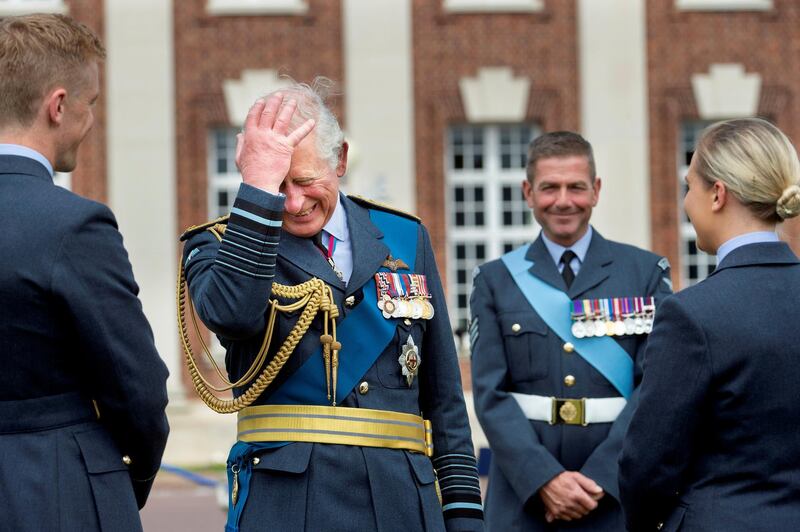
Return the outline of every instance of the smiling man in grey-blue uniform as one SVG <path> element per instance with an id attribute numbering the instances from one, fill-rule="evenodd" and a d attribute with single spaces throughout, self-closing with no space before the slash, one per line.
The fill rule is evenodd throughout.
<path id="1" fill-rule="evenodd" d="M 588 224 L 601 188 L 589 142 L 573 132 L 551 132 L 536 138 L 528 149 L 527 178 L 522 184 L 523 194 L 542 230 L 537 240 L 476 269 L 471 302 L 472 375 L 476 410 L 493 452 L 486 505 L 487 529 L 496 532 L 552 530 L 625 531 L 617 487 L 617 459 L 631 411 L 628 402 L 640 377 L 641 356 L 657 301 L 670 292 L 669 267 L 665 259 L 638 248 L 606 240 Z"/>
<path id="2" fill-rule="evenodd" d="M 274 379 L 252 404 L 239 412 L 239 440 L 229 456 L 230 507 L 227 530 L 432 532 L 462 532 L 483 530 L 480 491 L 452 333 L 428 233 L 417 218 L 339 193 L 339 179 L 346 170 L 348 144 L 321 94 L 325 84 L 320 79 L 312 86 L 296 84 L 255 103 L 250 112 L 237 148 L 237 161 L 243 180 L 229 218 L 185 233 L 185 275 L 199 315 L 226 347 L 229 378 L 238 381 L 255 364 L 257 371 L 279 359 L 282 342 L 301 320 L 299 310 L 278 313 L 272 328 L 268 310 L 279 303 L 288 304 L 279 286 L 297 286 L 313 279 L 322 280 L 333 301 L 324 304 L 329 319 L 315 318 Z M 250 386 L 238 383 L 233 394 L 245 398 Z M 259 367 L 259 353 L 266 355 Z"/>

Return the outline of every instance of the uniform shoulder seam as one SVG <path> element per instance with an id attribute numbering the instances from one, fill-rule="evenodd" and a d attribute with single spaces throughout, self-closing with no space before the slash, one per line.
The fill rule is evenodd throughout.
<path id="1" fill-rule="evenodd" d="M 225 215 L 202 224 L 190 226 L 181 234 L 179 240 L 184 241 L 195 235 L 207 230 L 215 234 L 220 239 L 222 234 L 224 234 L 230 215 Z"/>
<path id="2" fill-rule="evenodd" d="M 347 197 L 364 208 L 379 210 L 404 217 L 412 220 L 421 223 L 421 219 L 413 214 L 400 210 L 383 203 L 356 195 L 348 195 Z"/>

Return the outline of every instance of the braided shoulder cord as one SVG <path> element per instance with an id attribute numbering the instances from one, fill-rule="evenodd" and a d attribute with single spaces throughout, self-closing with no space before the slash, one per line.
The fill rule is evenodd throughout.
<path id="1" fill-rule="evenodd" d="M 194 387 L 201 399 L 213 410 L 220 413 L 234 413 L 252 404 L 273 381 L 307 331 L 319 311 L 323 312 L 324 331 L 320 338 L 323 348 L 329 399 L 335 401 L 338 355 L 341 345 L 336 339 L 336 328 L 335 319 L 338 315 L 338 308 L 334 302 L 331 288 L 317 277 L 298 285 L 289 286 L 272 283 L 272 293 L 281 298 L 298 300 L 288 305 L 280 305 L 276 299 L 270 299 L 270 307 L 264 339 L 252 365 L 238 381 L 232 382 L 226 378 L 211 355 L 207 345 L 202 338 L 202 334 L 198 334 L 203 350 L 217 374 L 226 385 L 216 388 L 200 373 L 190 341 L 186 319 L 187 296 L 186 281 L 183 265 L 180 263 L 177 282 L 177 315 L 187 367 Z M 254 380 L 259 368 L 263 365 L 273 336 L 275 320 L 278 312 L 292 312 L 303 307 L 299 319 L 282 344 L 275 356 Z M 246 385 L 253 381 L 242 395 L 233 399 L 223 399 L 213 394 Z M 189 311 L 195 330 L 200 333 L 193 303 L 188 298 Z M 333 380 L 333 396 L 331 392 L 331 375 Z"/>

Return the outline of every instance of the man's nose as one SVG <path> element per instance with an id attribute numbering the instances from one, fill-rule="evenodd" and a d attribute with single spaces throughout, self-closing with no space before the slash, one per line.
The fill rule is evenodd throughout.
<path id="1" fill-rule="evenodd" d="M 557 207 L 569 207 L 571 203 L 569 197 L 569 193 L 567 187 L 563 187 L 559 189 L 559 190 L 556 202 Z"/>
<path id="2" fill-rule="evenodd" d="M 284 194 L 286 195 L 285 208 L 287 212 L 292 214 L 296 214 L 302 211 L 303 207 L 304 200 L 304 196 L 296 188 L 284 190 Z"/>

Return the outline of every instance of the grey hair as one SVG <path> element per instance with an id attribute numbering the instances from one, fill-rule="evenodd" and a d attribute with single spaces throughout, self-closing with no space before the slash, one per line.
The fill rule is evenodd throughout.
<path id="1" fill-rule="evenodd" d="M 773 124 L 759 118 L 746 118 L 723 121 L 713 124 L 704 130 L 699 140 L 693 162 L 698 173 L 709 186 L 717 181 L 724 183 L 737 199 L 759 218 L 772 223 L 800 214 L 800 162 L 796 151 L 790 140 Z"/>
<path id="2" fill-rule="evenodd" d="M 280 88 L 265 96 L 265 99 L 274 94 L 281 93 L 287 100 L 293 97 L 297 102 L 297 107 L 291 123 L 291 129 L 297 128 L 310 118 L 316 120 L 314 130 L 319 158 L 327 162 L 331 168 L 335 169 L 339 162 L 344 141 L 344 134 L 336 118 L 325 102 L 340 93 L 336 91 L 336 83 L 327 77 L 317 76 L 310 84 L 298 82 L 287 76 L 282 77 L 289 82 L 287 86 Z"/>

